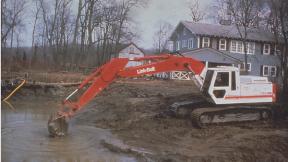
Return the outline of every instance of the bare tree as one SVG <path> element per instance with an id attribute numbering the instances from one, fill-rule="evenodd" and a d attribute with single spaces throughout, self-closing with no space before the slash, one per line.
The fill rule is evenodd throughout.
<path id="1" fill-rule="evenodd" d="M 153 40 L 154 38 L 154 48 L 156 49 L 157 53 L 162 53 L 165 48 L 165 46 L 169 38 L 170 32 L 172 31 L 173 27 L 172 25 L 167 22 L 161 21 L 163 22 L 159 22 L 157 31 L 155 32 L 154 36 Z"/>
<path id="2" fill-rule="evenodd" d="M 39 5 L 39 2 L 37 1 L 35 1 L 35 7 L 36 9 L 33 23 L 32 38 L 32 43 L 31 47 L 33 48 L 34 47 L 35 39 L 36 25 L 39 18 L 40 9 L 41 9 Z"/>
<path id="3" fill-rule="evenodd" d="M 283 85 L 281 98 L 283 102 L 284 101 L 287 102 L 288 92 L 288 2 L 285 0 L 269 0 L 270 11 L 271 11 L 269 16 L 267 18 L 267 24 L 268 28 L 272 31 L 275 37 L 276 43 L 279 46 L 284 43 L 283 51 L 281 52 L 279 56 L 281 64 L 281 69 L 282 85 Z"/>
<path id="4" fill-rule="evenodd" d="M 241 39 L 244 46 L 244 65 L 245 71 L 247 74 L 248 69 L 247 68 L 247 55 L 248 45 L 247 38 L 250 31 L 250 27 L 254 27 L 256 22 L 258 21 L 258 17 L 260 10 L 257 0 L 223 0 L 224 4 L 222 5 L 225 5 L 229 8 L 227 8 L 227 13 L 231 15 L 231 18 L 232 22 L 236 27 L 239 35 Z"/>
<path id="5" fill-rule="evenodd" d="M 48 43 L 49 50 L 53 51 L 52 52 L 52 56 L 54 65 L 58 65 L 56 67 L 62 64 L 62 65 L 65 64 L 68 50 L 69 39 L 68 39 L 72 28 L 70 23 L 71 23 L 70 19 L 71 11 L 71 4 L 72 0 L 53 0 L 53 3 L 47 3 L 47 1 L 42 0 L 38 0 L 40 8 L 41 8 L 41 15 L 42 19 L 41 19 L 43 26 L 43 33 L 42 38 L 43 36 L 44 46 Z"/>
<path id="6" fill-rule="evenodd" d="M 21 25 L 23 21 L 24 10 L 27 2 L 24 0 L 20 1 L 16 0 L 12 0 L 6 1 L 7 0 L 2 0 L 1 3 L 1 36 L 2 46 L 5 47 L 7 42 L 8 35 L 11 34 L 10 46 L 12 47 L 13 45 L 14 35 L 14 31 L 15 31 L 17 27 Z"/>
<path id="7" fill-rule="evenodd" d="M 205 15 L 206 15 L 205 12 L 200 9 L 199 0 L 191 0 L 188 4 L 188 5 L 190 11 L 190 15 L 193 22 L 198 22 L 204 19 Z"/>

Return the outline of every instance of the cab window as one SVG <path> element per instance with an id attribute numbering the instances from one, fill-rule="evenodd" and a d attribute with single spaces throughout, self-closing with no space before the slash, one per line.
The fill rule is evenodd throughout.
<path id="1" fill-rule="evenodd" d="M 229 86 L 229 72 L 218 72 L 216 78 L 214 86 L 217 87 L 224 87 Z"/>

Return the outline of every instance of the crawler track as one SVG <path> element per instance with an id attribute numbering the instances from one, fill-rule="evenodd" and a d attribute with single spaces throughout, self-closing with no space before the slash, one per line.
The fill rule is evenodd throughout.
<path id="1" fill-rule="evenodd" d="M 171 111 L 173 111 L 174 116 L 179 117 L 190 118 L 193 125 L 197 127 L 202 128 L 208 125 L 222 123 L 227 123 L 242 122 L 262 120 L 268 120 L 272 118 L 273 114 L 272 105 L 217 105 L 213 105 L 202 101 L 198 102 L 192 101 L 194 102 L 182 102 L 173 104 L 170 108 Z"/>
<path id="2" fill-rule="evenodd" d="M 201 128 L 204 126 L 212 124 L 223 123 L 242 122 L 253 121 L 262 120 L 266 120 L 271 119 L 272 115 L 272 111 L 270 107 L 266 106 L 229 106 L 227 107 L 214 107 L 204 108 L 194 109 L 191 113 L 191 120 L 193 124 L 194 125 Z"/>

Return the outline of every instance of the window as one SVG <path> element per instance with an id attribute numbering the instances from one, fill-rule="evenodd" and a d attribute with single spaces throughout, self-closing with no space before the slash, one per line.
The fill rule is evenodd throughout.
<path id="1" fill-rule="evenodd" d="M 237 43 L 237 47 L 236 51 L 239 53 L 243 53 L 243 43 L 239 41 Z"/>
<path id="2" fill-rule="evenodd" d="M 236 41 L 231 41 L 231 52 L 236 52 L 237 46 Z"/>
<path id="3" fill-rule="evenodd" d="M 271 66 L 270 69 L 270 76 L 275 77 L 276 77 L 276 67 L 275 66 Z"/>
<path id="4" fill-rule="evenodd" d="M 244 51 L 244 43 L 242 41 L 238 41 L 232 40 L 231 43 L 231 47 L 230 52 L 238 53 L 242 53 L 242 54 L 246 53 Z M 247 54 L 254 54 L 255 48 L 255 43 L 253 42 L 247 42 L 246 45 L 247 50 Z"/>
<path id="5" fill-rule="evenodd" d="M 210 43 L 210 38 L 206 37 L 203 37 L 202 44 L 202 48 L 204 48 L 209 47 Z"/>
<path id="6" fill-rule="evenodd" d="M 281 50 L 279 45 L 275 45 L 275 47 L 274 54 L 277 55 L 281 55 Z"/>
<path id="7" fill-rule="evenodd" d="M 263 66 L 263 76 L 269 76 L 269 66 Z"/>
<path id="8" fill-rule="evenodd" d="M 130 47 L 129 49 L 129 53 L 134 53 L 134 47 Z"/>
<path id="9" fill-rule="evenodd" d="M 217 87 L 215 86 L 220 87 L 225 86 L 229 86 L 229 72 L 218 72 L 216 78 L 214 86 Z"/>
<path id="10" fill-rule="evenodd" d="M 255 43 L 253 42 L 247 42 L 246 45 L 247 50 L 247 54 L 254 54 L 255 48 Z"/>
<path id="11" fill-rule="evenodd" d="M 219 50 L 226 50 L 226 40 L 224 39 L 220 39 L 219 42 Z"/>
<path id="12" fill-rule="evenodd" d="M 176 47 L 175 49 L 178 50 L 176 51 L 180 50 L 180 41 L 176 41 L 176 45 L 175 43 Z"/>
<path id="13" fill-rule="evenodd" d="M 264 44 L 263 49 L 263 54 L 268 55 L 270 54 L 270 44 Z"/>
<path id="14" fill-rule="evenodd" d="M 233 40 L 231 42 L 231 48 L 230 52 L 239 53 L 243 53 L 243 43 L 241 41 L 237 41 Z"/>
<path id="15" fill-rule="evenodd" d="M 188 41 L 186 40 L 182 40 L 182 48 L 186 48 L 188 45 Z"/>
<path id="16" fill-rule="evenodd" d="M 189 39 L 188 42 L 188 48 L 191 49 L 193 48 L 193 39 Z"/>
<path id="17" fill-rule="evenodd" d="M 232 71 L 232 83 L 231 90 L 236 90 L 236 76 L 235 71 Z"/>
<path id="18" fill-rule="evenodd" d="M 244 66 L 245 68 L 245 63 L 242 63 L 240 67 L 241 72 L 242 71 L 246 71 L 245 70 Z M 251 71 L 251 63 L 247 63 L 247 71 Z"/>
<path id="19" fill-rule="evenodd" d="M 276 66 L 273 66 L 263 65 L 262 74 L 264 76 L 276 77 L 277 73 L 277 69 Z"/>

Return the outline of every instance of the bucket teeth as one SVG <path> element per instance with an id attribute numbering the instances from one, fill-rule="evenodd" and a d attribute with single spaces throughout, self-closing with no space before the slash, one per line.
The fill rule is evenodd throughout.
<path id="1" fill-rule="evenodd" d="M 68 131 L 68 122 L 66 120 L 65 116 L 60 116 L 57 114 L 52 114 L 49 119 L 48 122 L 48 131 L 50 136 L 53 137 L 59 137 L 66 136 Z"/>

